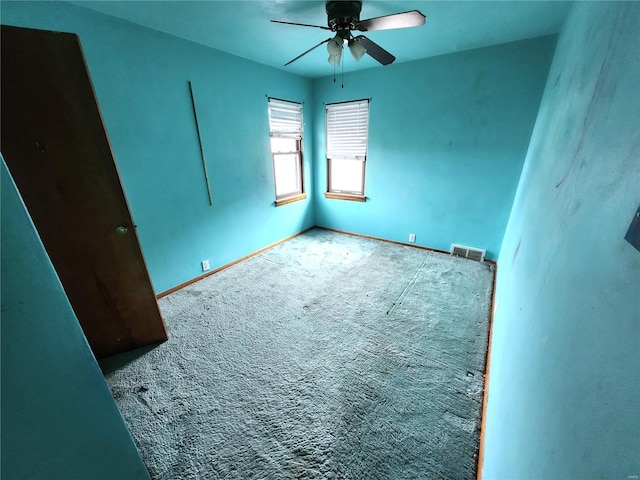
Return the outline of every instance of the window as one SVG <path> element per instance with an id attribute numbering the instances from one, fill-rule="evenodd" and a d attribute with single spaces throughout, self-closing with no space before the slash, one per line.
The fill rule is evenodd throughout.
<path id="1" fill-rule="evenodd" d="M 281 100 L 269 97 L 268 104 L 271 149 L 273 162 L 276 198 L 276 206 L 307 198 L 303 191 L 302 152 L 302 104 Z"/>
<path id="2" fill-rule="evenodd" d="M 368 131 L 369 111 L 369 100 L 360 100 L 326 105 L 327 159 L 327 190 L 326 197 L 353 200 L 364 201 L 364 186 Z"/>

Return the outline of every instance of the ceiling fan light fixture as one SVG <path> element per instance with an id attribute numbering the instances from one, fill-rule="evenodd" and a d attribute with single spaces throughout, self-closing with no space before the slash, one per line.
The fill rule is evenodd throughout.
<path id="1" fill-rule="evenodd" d="M 331 65 L 335 66 L 339 66 L 340 64 L 341 59 L 341 55 L 334 55 L 336 56 L 331 55 L 328 57 L 328 61 Z"/>
<path id="2" fill-rule="evenodd" d="M 360 44 L 360 43 L 353 39 L 351 39 L 348 43 L 349 49 L 352 55 L 356 62 L 359 61 L 366 52 L 366 48 Z"/>
<path id="3" fill-rule="evenodd" d="M 342 50 L 342 46 L 343 40 L 339 35 L 334 36 L 327 44 L 327 50 L 330 56 L 337 56 L 341 55 Z"/>
<path id="4" fill-rule="evenodd" d="M 332 65 L 337 66 L 340 64 L 343 49 L 342 45 L 344 40 L 338 35 L 337 35 L 327 43 L 327 50 L 329 54 L 328 62 Z"/>

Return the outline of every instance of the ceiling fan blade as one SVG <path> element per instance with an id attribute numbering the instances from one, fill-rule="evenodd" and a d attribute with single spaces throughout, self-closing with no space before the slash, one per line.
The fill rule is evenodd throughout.
<path id="1" fill-rule="evenodd" d="M 361 21 L 356 24 L 355 29 L 359 31 L 369 31 L 391 29 L 412 27 L 424 25 L 426 18 L 421 12 L 416 10 L 406 12 L 367 19 Z"/>
<path id="2" fill-rule="evenodd" d="M 393 63 L 395 57 L 377 44 L 370 40 L 366 36 L 360 35 L 352 39 L 362 45 L 366 49 L 366 53 L 373 57 L 377 61 L 383 65 L 387 65 Z"/>
<path id="3" fill-rule="evenodd" d="M 275 23 L 291 25 L 318 28 L 326 30 L 330 30 L 330 28 L 325 26 L 322 26 L 314 25 L 297 23 L 281 21 L 275 20 L 271 20 L 271 22 Z"/>
<path id="4" fill-rule="evenodd" d="M 321 45 L 326 43 L 332 40 L 332 38 L 329 38 L 325 40 L 312 47 L 296 57 L 285 64 L 284 66 L 286 66 L 294 62 L 310 52 Z"/>

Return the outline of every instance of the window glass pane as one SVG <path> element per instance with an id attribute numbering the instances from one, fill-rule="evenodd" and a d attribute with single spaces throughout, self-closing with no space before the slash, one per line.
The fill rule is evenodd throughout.
<path id="1" fill-rule="evenodd" d="M 336 192 L 343 192 L 348 193 L 363 194 L 363 161 L 359 160 L 351 160 L 331 159 L 330 172 L 331 177 L 330 182 L 331 191 Z"/>
<path id="2" fill-rule="evenodd" d="M 271 149 L 272 153 L 285 152 L 294 152 L 298 151 L 298 140 L 290 138 L 271 137 Z"/>
<path id="3" fill-rule="evenodd" d="M 274 160 L 274 166 L 276 190 L 276 198 L 293 193 L 301 193 L 300 177 L 301 177 L 299 169 L 300 167 L 299 154 L 277 154 L 273 156 Z"/>

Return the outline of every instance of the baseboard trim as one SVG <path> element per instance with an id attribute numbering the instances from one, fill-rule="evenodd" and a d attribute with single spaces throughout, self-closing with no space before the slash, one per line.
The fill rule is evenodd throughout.
<path id="1" fill-rule="evenodd" d="M 166 296 L 212 275 L 239 263 L 276 246 L 304 233 L 314 228 L 316 228 L 312 226 L 269 245 L 224 265 L 203 274 L 156 295 L 157 300 Z"/>
<path id="2" fill-rule="evenodd" d="M 278 245 L 291 239 L 315 228 L 322 229 L 329 231 L 395 244 L 450 255 L 450 252 L 434 248 L 403 242 L 352 232 L 316 225 L 307 228 L 295 234 L 289 236 L 249 254 L 217 268 L 178 285 L 156 295 L 157 300 L 177 291 L 205 278 L 254 256 Z M 495 295 L 495 282 L 497 271 L 497 261 L 484 259 L 484 262 L 492 264 L 496 266 L 496 270 L 494 270 L 494 288 L 493 295 Z M 492 296 L 491 315 L 491 324 L 493 317 L 493 303 L 494 299 Z"/>
<path id="3" fill-rule="evenodd" d="M 429 247 L 403 242 L 391 240 L 383 238 L 352 232 L 321 226 L 316 226 L 315 228 L 323 229 L 329 231 L 364 238 L 381 241 L 394 244 L 406 246 L 419 249 L 431 251 L 439 253 L 444 253 L 449 254 L 449 252 Z"/>
<path id="4" fill-rule="evenodd" d="M 313 228 L 317 228 L 335 232 L 369 239 L 376 240 L 399 245 L 406 246 L 423 250 L 432 251 L 437 253 L 441 253 L 449 255 L 452 254 L 448 251 L 442 250 L 430 247 L 428 247 L 406 242 L 402 242 L 383 238 L 336 229 L 317 225 Z M 495 265 L 497 263 L 493 260 L 484 259 L 484 262 Z M 495 275 L 494 280 L 495 282 Z"/>
<path id="5" fill-rule="evenodd" d="M 492 338 L 493 330 L 494 312 L 498 267 L 497 262 L 494 262 L 493 279 L 493 284 L 490 308 L 488 340 L 488 345 L 485 366 L 484 388 L 482 410 L 480 433 L 480 440 L 478 457 L 477 476 L 477 480 L 482 480 L 482 469 L 484 457 L 484 445 L 486 425 L 486 419 L 487 407 L 489 396 L 489 378 Z"/>

